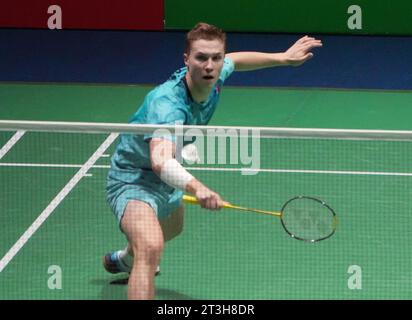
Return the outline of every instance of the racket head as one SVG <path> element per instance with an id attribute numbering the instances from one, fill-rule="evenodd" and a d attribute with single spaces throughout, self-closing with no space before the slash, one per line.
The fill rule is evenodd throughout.
<path id="1" fill-rule="evenodd" d="M 335 232 L 337 225 L 337 216 L 333 209 L 323 201 L 314 197 L 304 196 L 297 196 L 288 200 L 283 206 L 281 210 L 281 222 L 284 229 L 291 237 L 295 239 L 313 243 L 330 238 Z"/>

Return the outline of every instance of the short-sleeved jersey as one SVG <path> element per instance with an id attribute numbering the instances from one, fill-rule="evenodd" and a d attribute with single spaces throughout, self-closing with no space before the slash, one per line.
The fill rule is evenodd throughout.
<path id="1" fill-rule="evenodd" d="M 219 78 L 211 92 L 207 100 L 203 103 L 199 103 L 193 100 L 187 86 L 185 79 L 187 68 L 185 67 L 178 70 L 165 82 L 155 88 L 146 95 L 143 103 L 128 123 L 140 124 L 195 125 L 207 125 L 216 109 L 219 99 L 222 85 L 234 70 L 234 64 L 229 58 L 225 58 L 223 67 Z M 149 176 L 156 180 L 158 178 L 154 174 L 151 169 L 149 142 L 152 136 L 150 135 L 138 135 L 124 134 L 120 136 L 120 140 L 111 161 L 111 168 L 109 172 L 109 178 L 129 183 L 136 183 L 142 175 Z"/>

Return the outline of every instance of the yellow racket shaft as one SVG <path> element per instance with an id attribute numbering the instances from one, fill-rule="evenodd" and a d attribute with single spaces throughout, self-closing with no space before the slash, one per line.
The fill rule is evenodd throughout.
<path id="1" fill-rule="evenodd" d="M 281 216 L 281 212 L 269 211 L 262 210 L 237 206 L 230 203 L 229 202 L 225 202 L 223 206 L 223 208 L 230 209 L 234 209 L 244 211 L 248 211 L 258 213 L 275 216 L 279 217 Z M 183 195 L 183 199 L 185 203 L 198 205 L 200 203 L 199 202 L 195 197 L 187 195 Z"/>

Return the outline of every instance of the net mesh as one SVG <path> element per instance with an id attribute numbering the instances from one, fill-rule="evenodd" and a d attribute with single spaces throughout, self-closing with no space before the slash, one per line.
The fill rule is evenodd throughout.
<path id="1" fill-rule="evenodd" d="M 211 212 L 196 206 L 186 206 L 184 230 L 181 235 L 167 243 L 161 259 L 161 276 L 156 279 L 156 298 L 161 299 L 406 299 L 411 298 L 410 271 L 411 252 L 409 248 L 412 177 L 411 163 L 412 145 L 407 133 L 397 134 L 380 132 L 378 137 L 366 131 L 362 140 L 362 132 L 322 132 L 322 136 L 302 130 L 280 135 L 276 130 L 255 137 L 250 129 L 245 137 L 233 135 L 219 141 L 198 130 L 195 143 L 200 160 L 195 163 L 184 162 L 184 166 L 196 177 L 233 204 L 277 212 L 287 200 L 295 196 L 304 195 L 321 199 L 333 208 L 340 220 L 336 233 L 331 239 L 312 245 L 293 240 L 283 231 L 279 218 L 231 210 Z M 59 125 L 43 124 L 42 133 L 26 124 L 20 127 L 14 123 L 0 128 L 0 192 L 1 211 L 0 220 L 2 228 L 0 244 L 0 299 L 126 299 L 128 287 L 114 284 L 128 277 L 124 274 L 107 274 L 101 264 L 101 258 L 105 253 L 125 247 L 126 241 L 106 201 L 106 178 L 120 129 L 105 123 L 104 129 L 94 127 L 76 132 L 75 124 L 70 132 L 59 132 Z M 134 128 L 136 136 L 144 133 Z"/>

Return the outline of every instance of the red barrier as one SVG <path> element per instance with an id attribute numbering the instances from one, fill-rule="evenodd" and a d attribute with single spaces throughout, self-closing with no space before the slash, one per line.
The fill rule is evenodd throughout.
<path id="1" fill-rule="evenodd" d="M 108 29 L 153 30 L 163 30 L 164 24 L 163 0 L 52 0 L 0 0 L 0 27 L 33 28 L 49 28 L 61 19 L 61 24 L 63 29 Z M 56 9 L 55 5 L 61 7 Z"/>

